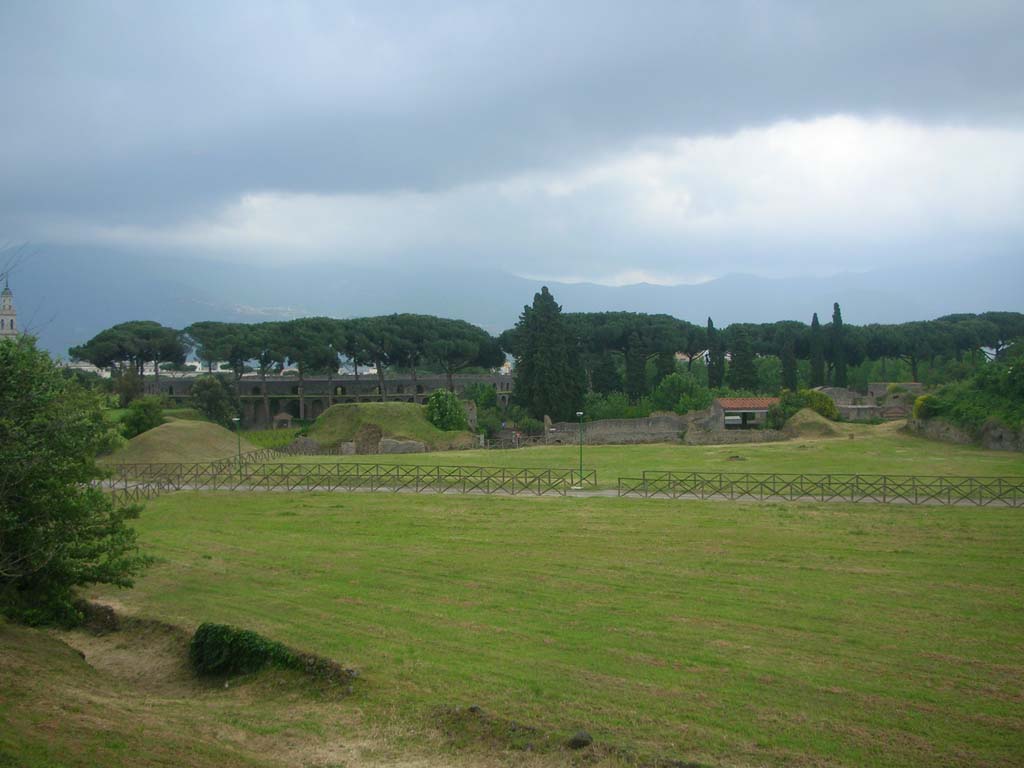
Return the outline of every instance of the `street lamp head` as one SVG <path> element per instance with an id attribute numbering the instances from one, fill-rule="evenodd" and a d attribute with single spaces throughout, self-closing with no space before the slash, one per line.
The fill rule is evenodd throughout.
<path id="1" fill-rule="evenodd" d="M 576 414 L 577 417 L 581 417 L 585 414 L 581 411 L 577 411 Z"/>

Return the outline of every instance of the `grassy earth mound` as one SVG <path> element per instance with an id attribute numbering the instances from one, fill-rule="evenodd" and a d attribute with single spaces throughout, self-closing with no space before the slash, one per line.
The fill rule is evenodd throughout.
<path id="1" fill-rule="evenodd" d="M 803 408 L 788 419 L 782 431 L 790 437 L 840 437 L 840 432 L 833 423 L 810 408 Z"/>
<path id="2" fill-rule="evenodd" d="M 218 425 L 208 422 L 189 420 L 173 420 L 132 438 L 124 447 L 105 457 L 101 461 L 108 464 L 182 462 L 186 463 L 212 461 L 233 456 L 238 452 L 238 441 L 234 433 Z M 243 438 L 241 442 L 241 452 L 255 450 L 254 446 Z"/>
<path id="3" fill-rule="evenodd" d="M 427 420 L 425 407 L 417 404 L 401 402 L 377 403 L 341 404 L 333 406 L 323 413 L 308 430 L 308 436 L 324 446 L 334 446 L 340 443 L 354 440 L 361 427 L 370 426 L 379 428 L 382 436 L 388 438 L 420 441 L 430 449 L 437 450 L 475 447 L 478 440 L 468 431 L 442 431 Z"/>

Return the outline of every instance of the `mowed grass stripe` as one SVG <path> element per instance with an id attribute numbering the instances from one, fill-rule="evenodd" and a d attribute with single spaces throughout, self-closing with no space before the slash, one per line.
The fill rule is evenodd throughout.
<path id="1" fill-rule="evenodd" d="M 1019 558 L 1024 548 L 1024 525 L 1019 511 L 1003 509 L 915 508 L 871 505 L 743 504 L 603 499 L 512 499 L 352 494 L 179 494 L 151 501 L 139 524 L 144 543 L 165 561 L 119 599 L 150 613 L 184 622 L 228 621 L 360 666 L 369 684 L 365 706 L 422 723 L 437 705 L 477 703 L 494 713 L 561 732 L 585 725 L 602 739 L 651 753 L 757 764 L 814 763 L 897 765 L 1014 764 L 1023 752 L 1024 613 Z"/>

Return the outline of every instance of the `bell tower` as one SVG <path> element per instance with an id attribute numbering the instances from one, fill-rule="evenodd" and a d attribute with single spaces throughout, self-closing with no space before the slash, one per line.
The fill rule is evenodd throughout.
<path id="1" fill-rule="evenodd" d="M 4 287 L 0 295 L 0 338 L 12 338 L 18 336 L 18 331 L 16 327 L 16 312 L 13 300 L 13 294 L 9 287 L 7 273 L 4 276 Z"/>

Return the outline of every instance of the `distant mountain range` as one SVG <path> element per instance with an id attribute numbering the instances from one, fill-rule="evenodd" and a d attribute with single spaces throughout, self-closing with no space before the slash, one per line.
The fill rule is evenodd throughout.
<path id="1" fill-rule="evenodd" d="M 83 342 L 103 328 L 130 319 L 152 319 L 177 328 L 202 319 L 251 322 L 314 315 L 345 317 L 413 311 L 465 319 L 497 333 L 513 325 L 542 283 L 489 268 L 440 270 L 430 269 L 356 268 L 332 264 L 260 265 L 238 266 L 216 260 L 132 254 L 118 250 L 39 246 L 10 275 L 21 326 L 39 336 L 42 345 L 56 355 L 65 355 L 69 346 Z M 697 285 L 666 286 L 642 284 L 614 287 L 585 283 L 546 283 L 565 311 L 617 310 L 665 313 L 696 323 L 704 323 L 710 314 L 719 328 L 734 322 L 763 322 L 786 319 L 809 321 L 814 311 L 824 320 L 831 315 L 833 301 L 841 304 L 847 323 L 890 322 L 929 319 L 950 313 L 995 310 L 1024 311 L 1024 257 L 989 258 L 940 268 L 934 266 L 785 279 L 734 274 Z"/>

